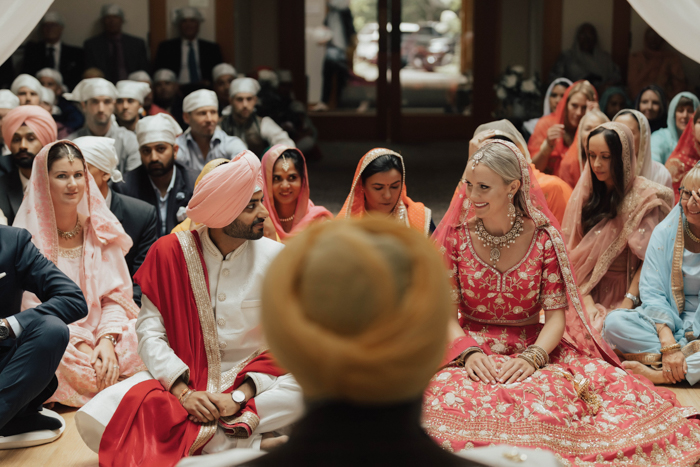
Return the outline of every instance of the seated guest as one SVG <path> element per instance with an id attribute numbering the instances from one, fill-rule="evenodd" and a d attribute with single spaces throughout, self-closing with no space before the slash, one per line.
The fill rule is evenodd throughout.
<path id="1" fill-rule="evenodd" d="M 635 109 L 643 113 L 648 120 L 652 133 L 661 128 L 666 127 L 667 123 L 666 106 L 666 101 L 664 92 L 657 85 L 649 85 L 644 88 L 637 97 L 635 104 Z"/>
<path id="2" fill-rule="evenodd" d="M 688 171 L 700 161 L 700 153 L 697 148 L 700 147 L 700 111 L 696 111 L 692 118 L 692 123 L 688 123 L 671 155 L 668 159 L 665 165 L 671 174 L 676 203 L 680 197 L 679 189 L 683 178 Z"/>
<path id="3" fill-rule="evenodd" d="M 586 112 L 589 105 L 597 102 L 597 95 L 595 89 L 586 81 L 578 81 L 567 89 L 563 97 L 559 102 L 555 111 L 551 114 L 541 118 L 528 142 L 528 150 L 532 156 L 532 160 L 538 170 L 549 174 L 558 175 L 561 161 L 566 152 L 573 142 L 581 119 Z"/>
<path id="4" fill-rule="evenodd" d="M 662 128 L 654 132 L 651 137 L 652 158 L 664 165 L 677 145 L 680 137 L 684 131 L 688 123 L 693 117 L 694 113 L 700 104 L 700 100 L 693 94 L 689 92 L 681 92 L 674 97 L 669 104 L 666 128 Z"/>
<path id="5" fill-rule="evenodd" d="M 83 127 L 85 120 L 84 116 L 75 104 L 66 100 L 63 96 L 63 79 L 60 73 L 56 70 L 49 68 L 44 68 L 35 74 L 43 86 L 52 90 L 56 96 L 55 104 L 60 110 L 59 114 L 54 114 L 54 118 L 58 124 L 60 123 L 71 133 Z"/>
<path id="6" fill-rule="evenodd" d="M 645 32 L 642 50 L 630 54 L 627 73 L 627 81 L 632 95 L 638 95 L 644 86 L 652 84 L 658 85 L 666 95 L 675 95 L 687 88 L 687 81 L 679 54 L 671 49 L 663 38 L 652 28 L 648 26 Z"/>
<path id="7" fill-rule="evenodd" d="M 212 71 L 213 89 L 216 93 L 219 101 L 219 113 L 221 114 L 222 110 L 229 105 L 229 92 L 230 84 L 236 77 L 236 70 L 231 64 L 225 63 L 220 63 L 214 67 Z"/>
<path id="8" fill-rule="evenodd" d="M 295 147 L 294 143 L 285 131 L 278 126 L 270 117 L 259 117 L 255 112 L 257 101 L 257 94 L 260 89 L 259 83 L 251 78 L 237 78 L 231 82 L 229 92 L 231 111 L 221 122 L 221 127 L 227 134 L 238 137 L 243 140 L 249 150 L 258 155 L 262 155 L 270 147 L 278 144 L 282 144 L 291 148 Z"/>
<path id="9" fill-rule="evenodd" d="M 12 82 L 11 91 L 20 99 L 20 105 L 40 105 L 42 84 L 37 79 L 30 75 L 26 74 L 21 74 Z"/>
<path id="10" fill-rule="evenodd" d="M 9 155 L 11 152 L 8 145 L 9 141 L 6 143 L 2 138 L 2 134 L 1 132 L 3 120 L 9 111 L 19 106 L 19 98 L 9 90 L 3 88 L 0 92 L 0 157 L 3 156 Z"/>
<path id="11" fill-rule="evenodd" d="M 179 124 L 183 127 L 184 123 L 182 116 L 182 97 L 175 73 L 168 69 L 159 69 L 154 75 L 154 84 L 153 88 L 154 94 L 154 103 L 174 117 Z"/>
<path id="12" fill-rule="evenodd" d="M 634 153 L 637 161 L 636 168 L 636 175 L 644 177 L 661 185 L 672 188 L 672 178 L 665 166 L 653 160 L 651 156 L 650 129 L 648 121 L 644 115 L 638 111 L 630 109 L 624 109 L 614 116 L 613 121 L 624 124 L 631 130 L 634 138 Z"/>
<path id="13" fill-rule="evenodd" d="M 4 174 L 0 178 L 0 209 L 4 214 L 10 226 L 13 222 L 27 191 L 32 172 L 33 162 L 42 147 L 57 140 L 57 129 L 55 121 L 47 111 L 38 106 L 20 106 L 6 114 L 2 128 L 3 139 L 9 142 L 10 156 L 0 158 L 0 168 Z"/>
<path id="14" fill-rule="evenodd" d="M 113 4 L 107 4 L 102 6 L 100 17 L 103 28 L 102 33 L 86 40 L 84 44 L 85 69 L 93 67 L 102 70 L 105 78 L 113 83 L 127 79 L 128 73 L 149 68 L 149 63 L 147 57 L 146 45 L 143 39 L 123 33 L 122 28 L 124 20 L 124 12 L 120 6 Z"/>
<path id="15" fill-rule="evenodd" d="M 57 11 L 50 11 L 45 14 L 40 23 L 41 40 L 36 42 L 29 42 L 25 45 L 24 56 L 23 73 L 35 76 L 40 69 L 51 69 L 60 73 L 65 79 L 68 87 L 72 88 L 80 81 L 84 68 L 83 49 L 63 43 L 61 39 L 64 28 L 64 20 Z"/>
<path id="16" fill-rule="evenodd" d="M 503 139 L 514 143 L 521 151 L 527 160 L 530 162 L 530 156 L 524 139 L 512 123 L 505 119 L 481 125 L 477 128 L 471 141 L 469 147 L 469 158 L 475 153 L 483 142 L 489 139 Z M 536 180 L 543 192 L 547 203 L 550 210 L 560 223 L 563 219 L 566 207 L 572 192 L 572 188 L 558 177 L 546 174 L 536 169 L 533 164 L 532 169 L 535 176 Z M 458 186 L 457 193 L 464 180 L 468 166 L 467 166 Z"/>
<path id="17" fill-rule="evenodd" d="M 695 166 L 685 176 L 681 185 L 681 201 L 652 233 L 640 279 L 640 288 L 642 305 L 634 310 L 622 309 L 612 311 L 605 320 L 604 337 L 626 360 L 623 364 L 627 370 L 646 377 L 656 384 L 672 384 L 687 380 L 691 386 L 700 381 L 700 357 L 696 340 L 700 335 L 699 308 L 700 275 L 700 167 Z"/>
<path id="18" fill-rule="evenodd" d="M 119 161 L 118 170 L 123 174 L 135 169 L 141 164 L 136 137 L 134 133 L 112 122 L 117 96 L 117 90 L 113 84 L 102 78 L 92 78 L 81 81 L 71 94 L 66 95 L 67 99 L 81 103 L 86 119 L 86 125 L 81 129 L 70 135 L 68 139 L 72 140 L 84 136 L 102 136 L 114 139 Z"/>
<path id="19" fill-rule="evenodd" d="M 155 115 L 159 113 L 167 113 L 166 110 L 153 103 L 153 89 L 152 91 L 153 82 L 149 74 L 146 71 L 140 70 L 130 74 L 127 80 L 145 83 L 149 85 L 150 92 L 144 97 L 143 106 L 142 106 L 145 112 L 145 115 Z"/>
<path id="20" fill-rule="evenodd" d="M 200 83 L 211 85 L 212 81 L 212 68 L 223 61 L 221 50 L 217 43 L 204 40 L 198 37 L 200 27 L 203 17 L 197 8 L 191 7 L 184 7 L 176 10 L 175 25 L 180 33 L 180 37 L 164 41 L 159 44 L 154 63 L 156 69 L 169 69 L 179 76 L 178 82 L 182 85 L 194 85 Z"/>
<path id="21" fill-rule="evenodd" d="M 158 219 L 155 207 L 145 202 L 116 192 L 110 188 L 109 182 L 118 183 L 122 181 L 122 175 L 116 168 L 118 160 L 114 146 L 114 142 L 111 138 L 86 136 L 73 140 L 84 156 L 88 170 L 93 177 L 96 185 L 110 210 L 121 224 L 127 234 L 134 244 L 125 257 L 128 269 L 132 278 L 143 262 L 150 247 L 158 239 Z M 134 283 L 134 301 L 140 308 L 141 304 L 141 294 L 140 287 Z"/>
<path id="22" fill-rule="evenodd" d="M 3 306 L 0 322 L 0 450 L 44 444 L 55 440 L 64 431 L 65 423 L 60 415 L 42 408 L 42 404 L 52 396 L 57 387 L 55 372 L 68 343 L 69 337 L 68 325 L 87 316 L 88 308 L 80 288 L 40 252 L 32 243 L 30 233 L 22 229 L 2 226 L 0 230 L 0 241 L 2 248 L 0 255 L 0 268 L 3 272 L 2 302 Z M 20 312 L 23 291 L 35 294 L 41 302 L 35 307 Z"/>
<path id="23" fill-rule="evenodd" d="M 179 148 L 175 140 L 182 130 L 172 117 L 167 114 L 159 114 L 154 116 L 145 117 L 138 122 L 136 129 L 142 165 L 124 176 L 124 183 L 114 185 L 113 189 L 119 193 L 139 199 L 156 207 L 158 218 L 158 237 L 165 235 L 186 218 L 185 209 L 192 195 L 196 173 L 188 169 L 176 159 Z"/>
<path id="24" fill-rule="evenodd" d="M 639 277 L 652 230 L 669 212 L 673 203 L 673 193 L 667 188 L 637 175 L 637 159 L 634 153 L 634 138 L 629 128 L 621 123 L 605 123 L 592 131 L 589 136 L 587 147 L 588 162 L 578 182 L 567 207 L 562 229 L 579 290 L 594 328 L 601 331 L 607 311 L 617 308 L 633 308 L 639 305 Z"/>
<path id="25" fill-rule="evenodd" d="M 187 209 L 189 217 L 200 226 L 196 230 L 165 236 L 155 243 L 135 278 L 143 290 L 143 304 L 138 323 L 139 351 L 149 370 L 116 386 L 80 411 L 76 418 L 77 427 L 87 445 L 99 453 L 102 466 L 174 465 L 183 457 L 238 448 L 270 449 L 287 439 L 273 434 L 298 419 L 303 407 L 300 389 L 293 377 L 276 368 L 267 352 L 260 328 L 260 307 L 262 281 L 270 263 L 283 248 L 281 244 L 262 237 L 262 225 L 267 213 L 262 203 L 260 160 L 248 150 L 233 161 L 223 164 L 202 179 Z M 243 406 L 246 416 L 238 416 Z M 151 418 L 157 413 L 157 423 Z"/>
<path id="26" fill-rule="evenodd" d="M 604 91 L 600 98 L 599 107 L 606 115 L 610 120 L 623 109 L 631 108 L 631 105 L 624 89 L 619 86 L 612 86 Z"/>
<path id="27" fill-rule="evenodd" d="M 50 88 L 42 87 L 40 107 L 50 113 L 56 122 L 57 130 L 57 139 L 66 139 L 67 137 L 72 131 L 67 128 L 61 123 L 56 120 L 56 116 L 60 114 L 60 109 L 55 105 L 56 99 L 54 92 Z"/>
<path id="28" fill-rule="evenodd" d="M 587 111 L 580 121 L 573 144 L 569 147 L 562 160 L 559 171 L 560 178 L 569 184 L 572 189 L 575 187 L 583 171 L 588 159 L 586 151 L 588 137 L 591 131 L 600 125 L 611 120 L 597 107 Z"/>
<path id="29" fill-rule="evenodd" d="M 297 234 L 314 222 L 326 219 L 332 219 L 333 215 L 324 207 L 315 205 L 310 199 L 310 189 L 305 159 L 300 150 L 282 145 L 276 145 L 266 152 L 262 159 L 262 166 L 264 181 L 263 194 L 263 202 L 270 216 L 279 240 L 284 241 L 290 237 Z"/>
<path id="30" fill-rule="evenodd" d="M 405 179 L 405 169 L 403 157 L 397 153 L 388 149 L 380 148 L 375 148 L 363 156 L 358 163 L 350 193 L 336 218 L 361 218 L 367 215 L 375 215 L 379 217 L 389 217 L 406 226 L 418 230 L 427 237 L 434 231 L 435 227 L 432 220 L 431 210 L 419 202 L 415 202 L 408 197 Z"/>
<path id="31" fill-rule="evenodd" d="M 551 83 L 547 89 L 543 101 L 543 112 L 542 116 L 548 115 L 554 111 L 562 98 L 567 88 L 573 84 L 569 79 L 560 77 L 551 82 Z M 536 117 L 523 123 L 523 128 L 528 137 L 534 133 L 534 130 L 540 117 Z"/>
<path id="32" fill-rule="evenodd" d="M 70 340 L 57 371 L 58 389 L 48 401 L 75 407 L 82 406 L 101 390 L 116 383 L 120 377 L 128 377 L 143 369 L 143 364 L 137 353 L 137 339 L 135 327 L 138 308 L 132 300 L 133 290 L 124 256 L 132 246 L 132 242 L 105 203 L 85 165 L 85 161 L 77 146 L 67 140 L 46 145 L 36 157 L 35 168 L 28 191 L 15 220 L 15 226 L 26 228 L 32 234 L 34 245 L 80 287 L 88 304 L 88 318 L 69 326 Z M 22 302 L 22 310 L 35 307 L 42 302 L 33 294 L 25 293 Z"/>
<path id="33" fill-rule="evenodd" d="M 117 97 L 115 105 L 115 115 L 120 126 L 125 128 L 133 132 L 140 117 L 140 112 L 144 102 L 145 97 L 151 92 L 149 85 L 141 82 L 126 80 L 118 82 L 116 86 L 117 92 Z"/>
<path id="34" fill-rule="evenodd" d="M 226 134 L 218 125 L 219 118 L 218 109 L 218 101 L 215 91 L 202 89 L 193 92 L 186 97 L 183 102 L 183 117 L 189 128 L 177 138 L 177 144 L 180 148 L 176 159 L 186 167 L 198 173 L 202 170 L 205 164 L 211 160 L 220 158 L 231 159 L 238 154 L 246 150 L 246 146 L 240 138 Z"/>

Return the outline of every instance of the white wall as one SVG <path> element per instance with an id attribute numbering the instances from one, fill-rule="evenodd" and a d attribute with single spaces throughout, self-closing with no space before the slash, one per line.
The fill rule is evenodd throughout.
<path id="1" fill-rule="evenodd" d="M 321 98 L 322 82 L 322 68 L 325 51 L 325 46 L 318 45 L 313 38 L 313 32 L 315 28 L 323 25 L 326 9 L 325 0 L 305 0 L 306 16 L 306 72 L 308 80 L 308 102 L 313 103 L 319 102 Z"/>
<path id="2" fill-rule="evenodd" d="M 501 21 L 501 49 L 500 53 L 501 65 L 502 71 L 508 66 L 520 65 L 526 68 L 526 76 L 530 76 L 531 72 L 540 70 L 531 70 L 530 49 L 530 22 L 531 8 L 530 1 L 516 0 L 502 0 L 501 5 L 502 16 Z"/>

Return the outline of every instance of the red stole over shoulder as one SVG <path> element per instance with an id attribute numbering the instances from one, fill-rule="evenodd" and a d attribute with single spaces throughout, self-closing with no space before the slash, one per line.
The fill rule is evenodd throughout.
<path id="1" fill-rule="evenodd" d="M 197 231 L 165 235 L 153 245 L 135 277 L 143 292 L 161 313 L 169 344 L 175 353 L 189 368 L 189 387 L 197 391 L 230 392 L 241 384 L 247 372 L 259 372 L 278 376 L 285 373 L 273 364 L 272 357 L 266 352 L 258 351 L 232 369 L 222 374 L 215 323 L 209 293 L 207 271 L 203 256 L 201 242 Z M 127 392 L 105 430 L 99 448 L 99 466 L 173 466 L 184 457 L 198 454 L 215 433 L 218 423 L 198 424 L 189 421 L 187 412 L 176 398 L 156 380 L 149 380 L 136 385 Z M 248 437 L 259 423 L 253 399 L 240 413 L 219 422 L 227 431 L 236 436 Z M 205 334 L 212 337 L 205 339 Z"/>

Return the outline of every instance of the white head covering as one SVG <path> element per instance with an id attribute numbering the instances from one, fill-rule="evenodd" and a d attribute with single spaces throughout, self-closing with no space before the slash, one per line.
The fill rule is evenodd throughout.
<path id="1" fill-rule="evenodd" d="M 0 92 L 0 109 L 13 109 L 19 106 L 19 98 L 13 93 L 9 90 L 3 88 Z"/>
<path id="2" fill-rule="evenodd" d="M 37 79 L 39 79 L 43 77 L 47 77 L 51 78 L 56 81 L 58 85 L 63 86 L 63 78 L 61 73 L 57 70 L 48 67 L 42 69 L 38 71 L 36 75 Z"/>
<path id="3" fill-rule="evenodd" d="M 119 5 L 113 4 L 107 4 L 102 6 L 100 18 L 103 18 L 107 16 L 118 16 L 124 19 L 124 13 L 122 9 Z"/>
<path id="4" fill-rule="evenodd" d="M 187 6 L 175 10 L 174 23 L 178 24 L 185 19 L 197 19 L 200 23 L 204 21 L 203 17 L 199 10 L 195 7 Z"/>
<path id="5" fill-rule="evenodd" d="M 236 76 L 236 71 L 234 67 L 230 64 L 226 63 L 220 63 L 214 67 L 212 71 L 213 79 L 215 82 L 220 76 L 229 75 Z"/>
<path id="6" fill-rule="evenodd" d="M 191 112 L 199 108 L 211 106 L 218 108 L 218 99 L 216 93 L 212 90 L 201 89 L 188 94 L 183 101 L 183 112 Z"/>
<path id="7" fill-rule="evenodd" d="M 42 87 L 41 98 L 41 102 L 49 104 L 52 106 L 55 104 L 55 95 L 54 91 L 49 88 L 45 87 Z"/>
<path id="8" fill-rule="evenodd" d="M 273 88 L 277 88 L 279 83 L 279 79 L 278 74 L 271 70 L 264 69 L 259 71 L 258 76 L 258 82 L 268 82 Z"/>
<path id="9" fill-rule="evenodd" d="M 115 140 L 111 138 L 105 137 L 86 136 L 77 138 L 73 141 L 79 148 L 87 163 L 98 168 L 100 170 L 111 175 L 112 182 L 121 182 L 123 178 L 121 172 L 116 169 L 119 159 L 115 147 Z"/>
<path id="10" fill-rule="evenodd" d="M 177 137 L 182 133 L 182 129 L 172 116 L 164 113 L 160 113 L 153 116 L 148 116 L 143 118 L 138 121 L 135 130 L 139 146 L 152 143 L 163 142 L 174 145 Z"/>
<path id="11" fill-rule="evenodd" d="M 143 82 L 126 80 L 118 81 L 116 86 L 117 92 L 117 99 L 134 99 L 143 105 L 145 97 L 150 93 L 151 89 L 149 84 Z"/>
<path id="12" fill-rule="evenodd" d="M 128 75 L 128 80 L 135 81 L 147 82 L 152 85 L 152 80 L 150 76 L 146 71 L 140 70 L 138 71 L 132 72 L 132 73 Z"/>
<path id="13" fill-rule="evenodd" d="M 177 82 L 177 77 L 173 71 L 169 69 L 160 69 L 155 72 L 153 80 L 156 83 L 161 81 L 170 82 Z"/>
<path id="14" fill-rule="evenodd" d="M 92 98 L 99 96 L 106 96 L 116 100 L 117 96 L 117 90 L 111 82 L 103 78 L 91 78 L 80 81 L 71 93 L 63 95 L 67 100 L 80 102 L 84 102 Z"/>
<path id="15" fill-rule="evenodd" d="M 239 78 L 232 81 L 229 90 L 229 97 L 233 97 L 239 93 L 249 93 L 257 95 L 260 90 L 260 85 L 257 80 L 247 77 Z"/>
<path id="16" fill-rule="evenodd" d="M 40 96 L 43 88 L 43 87 L 39 81 L 31 75 L 27 74 L 20 74 L 12 83 L 11 87 L 11 91 L 16 95 L 18 94 L 20 88 L 26 87 L 34 91 Z"/>
<path id="17" fill-rule="evenodd" d="M 59 12 L 53 11 L 48 11 L 44 16 L 41 21 L 42 24 L 47 23 L 56 23 L 62 25 L 60 26 L 64 26 L 64 21 L 62 17 Z"/>

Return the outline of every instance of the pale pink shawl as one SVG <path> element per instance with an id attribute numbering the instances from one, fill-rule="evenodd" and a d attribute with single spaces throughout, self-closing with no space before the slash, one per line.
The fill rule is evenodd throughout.
<path id="1" fill-rule="evenodd" d="M 124 257 L 134 243 L 125 232 L 121 224 L 109 209 L 90 173 L 86 168 L 87 185 L 85 193 L 78 206 L 78 214 L 87 218 L 83 226 L 84 232 L 81 279 L 79 285 L 88 303 L 89 315 L 70 326 L 72 337 L 92 343 L 95 338 L 88 331 L 80 326 L 96 309 L 101 312 L 102 306 L 99 283 L 101 279 L 94 271 L 99 271 L 104 263 L 109 263 L 111 274 L 120 278 L 119 285 L 106 296 L 124 309 L 127 319 L 135 319 L 138 315 L 139 309 L 133 301 L 132 283 Z M 55 214 L 50 192 L 47 159 L 49 150 L 57 143 L 66 143 L 72 145 L 80 152 L 75 143 L 65 140 L 47 144 L 35 158 L 27 191 L 13 225 L 27 229 L 32 235 L 32 241 L 41 252 L 54 264 L 58 263 L 59 244 Z"/>
<path id="2" fill-rule="evenodd" d="M 636 157 L 633 157 L 633 136 L 630 129 L 621 124 L 608 122 L 600 126 L 616 131 L 622 143 L 625 195 L 616 218 L 604 219 L 584 235 L 581 220 L 583 207 L 590 197 L 592 185 L 592 172 L 587 162 L 567 206 L 562 230 L 581 295 L 586 296 L 597 286 L 617 257 L 628 247 L 637 260 L 637 265 L 644 260 L 646 249 L 654 228 L 670 211 L 673 205 L 673 194 L 671 189 L 636 175 Z M 619 302 L 623 297 L 612 297 L 605 302 Z M 627 288 L 635 272 L 631 270 L 628 276 Z"/>
<path id="3" fill-rule="evenodd" d="M 282 241 L 300 232 L 311 223 L 317 220 L 328 219 L 333 219 L 332 214 L 324 207 L 315 205 L 310 199 L 310 190 L 308 178 L 308 173 L 305 162 L 304 167 L 303 180 L 295 211 L 292 230 L 288 233 L 284 231 L 275 207 L 274 198 L 272 190 L 274 165 L 284 151 L 291 150 L 296 151 L 301 158 L 306 161 L 301 151 L 295 148 L 291 148 L 281 144 L 278 144 L 269 149 L 262 158 L 263 178 L 264 183 L 263 188 L 264 197 L 263 202 L 270 214 L 270 218 L 274 225 L 278 237 Z"/>

